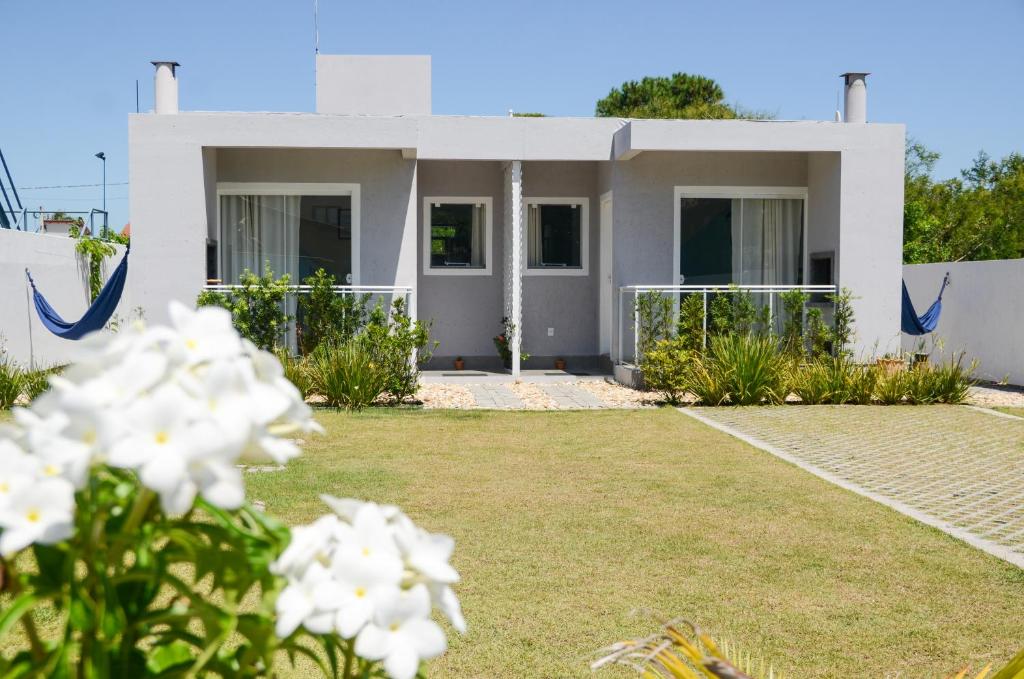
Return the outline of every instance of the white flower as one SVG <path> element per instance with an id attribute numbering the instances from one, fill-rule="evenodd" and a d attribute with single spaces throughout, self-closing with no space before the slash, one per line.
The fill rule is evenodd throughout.
<path id="1" fill-rule="evenodd" d="M 36 480 L 40 472 L 41 463 L 38 458 L 27 454 L 11 440 L 0 439 L 0 484 L 0 510 L 8 506 L 11 496 L 17 494 L 22 488 L 32 485 Z"/>
<path id="2" fill-rule="evenodd" d="M 333 561 L 332 571 L 342 593 L 336 617 L 336 629 L 343 638 L 353 638 L 373 616 L 379 601 L 398 591 L 403 575 L 403 564 L 396 553 L 384 551 L 370 551 L 352 544 L 341 544 L 338 548 Z"/>
<path id="3" fill-rule="evenodd" d="M 464 635 L 467 630 L 467 625 L 458 599 L 450 586 L 432 582 L 428 587 L 432 602 L 450 622 L 455 630 Z"/>
<path id="4" fill-rule="evenodd" d="M 417 673 L 421 660 L 433 658 L 443 653 L 446 648 L 446 640 L 443 632 L 437 624 L 428 618 L 430 611 L 430 597 L 425 585 L 418 585 L 409 590 L 385 593 L 377 603 L 373 620 L 366 625 L 356 638 L 355 649 L 356 654 L 368 660 L 383 660 L 384 668 L 393 679 L 412 679 Z"/>
<path id="5" fill-rule="evenodd" d="M 193 309 L 173 300 L 169 306 L 169 315 L 177 334 L 171 350 L 179 353 L 189 365 L 238 356 L 242 350 L 241 338 L 233 326 L 230 312 L 221 308 L 209 306 Z"/>
<path id="6" fill-rule="evenodd" d="M 0 508 L 0 526 L 3 530 L 0 540 L 0 556 L 9 557 L 32 543 L 53 544 L 69 537 L 73 532 L 74 487 L 65 479 L 55 477 L 34 480 L 30 483 L 21 483 L 8 495 L 5 505 Z"/>
<path id="7" fill-rule="evenodd" d="M 314 634 L 323 634 L 331 632 L 334 627 L 335 612 L 342 598 L 338 585 L 333 580 L 328 570 L 314 561 L 305 571 L 302 577 L 291 582 L 279 595 L 276 604 L 277 620 L 275 630 L 278 637 L 285 638 L 290 635 L 301 625 Z"/>
<path id="8" fill-rule="evenodd" d="M 288 546 L 280 556 L 270 567 L 272 573 L 297 578 L 302 576 L 309 565 L 315 562 L 325 566 L 329 565 L 335 544 L 333 538 L 338 525 L 338 518 L 333 515 L 325 515 L 310 525 L 296 527 L 291 530 L 291 539 Z"/>
<path id="9" fill-rule="evenodd" d="M 395 533 L 396 541 L 409 565 L 431 581 L 448 584 L 455 583 L 460 579 L 458 573 L 448 562 L 454 549 L 455 543 L 451 537 L 440 534 L 432 534 L 414 525 L 409 518 L 404 515 L 395 520 L 396 528 Z"/>

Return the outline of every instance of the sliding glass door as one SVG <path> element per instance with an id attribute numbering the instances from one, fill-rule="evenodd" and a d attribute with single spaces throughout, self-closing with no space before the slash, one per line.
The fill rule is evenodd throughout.
<path id="1" fill-rule="evenodd" d="M 684 284 L 703 285 L 797 285 L 803 283 L 804 198 L 689 197 L 683 194 L 679 199 L 679 281 Z"/>

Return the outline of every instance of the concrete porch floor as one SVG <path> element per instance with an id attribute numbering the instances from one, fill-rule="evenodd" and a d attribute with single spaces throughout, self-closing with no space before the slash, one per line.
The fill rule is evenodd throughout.
<path id="1" fill-rule="evenodd" d="M 421 372 L 420 381 L 424 384 L 503 384 L 516 382 L 509 371 L 460 370 L 425 370 Z M 602 381 L 612 378 L 611 374 L 597 370 L 591 371 L 567 371 L 536 369 L 522 370 L 519 381 L 525 383 L 550 383 L 588 381 Z"/>

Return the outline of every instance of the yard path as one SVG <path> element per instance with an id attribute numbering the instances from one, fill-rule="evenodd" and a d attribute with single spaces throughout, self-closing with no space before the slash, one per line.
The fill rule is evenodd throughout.
<path id="1" fill-rule="evenodd" d="M 733 408 L 684 408 L 682 412 L 733 435 L 831 481 L 876 500 L 1024 568 L 1024 419 L 968 407 L 939 405 L 908 407 L 852 406 L 796 406 Z"/>

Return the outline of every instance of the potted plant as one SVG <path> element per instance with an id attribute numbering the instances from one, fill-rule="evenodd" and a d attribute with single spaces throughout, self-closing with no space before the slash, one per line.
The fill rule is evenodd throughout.
<path id="1" fill-rule="evenodd" d="M 516 325 L 507 317 L 503 317 L 502 320 L 503 331 L 492 339 L 505 369 L 511 369 L 512 358 L 512 354 L 510 342 L 516 331 Z M 529 356 L 526 352 L 520 352 L 520 361 L 528 360 Z"/>
<path id="2" fill-rule="evenodd" d="M 465 365 L 463 357 L 457 356 L 454 360 L 454 369 L 460 371 L 464 370 Z"/>
<path id="3" fill-rule="evenodd" d="M 906 366 L 905 361 L 902 357 L 893 356 L 892 354 L 886 354 L 882 357 L 877 359 L 876 363 L 885 375 L 890 375 L 905 370 Z"/>
<path id="4" fill-rule="evenodd" d="M 556 370 L 562 371 L 566 371 L 566 362 L 564 358 L 556 358 L 554 362 L 554 366 Z"/>

